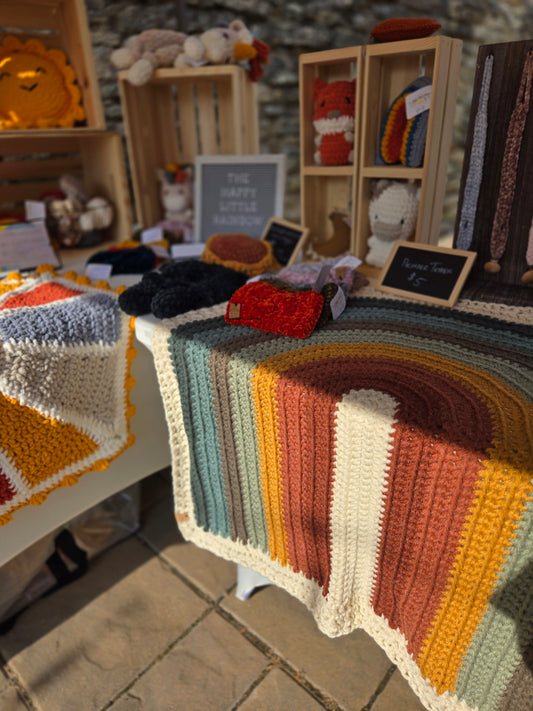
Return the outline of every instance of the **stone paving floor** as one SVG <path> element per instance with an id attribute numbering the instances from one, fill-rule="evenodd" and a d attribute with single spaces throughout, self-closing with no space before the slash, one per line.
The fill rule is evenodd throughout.
<path id="1" fill-rule="evenodd" d="M 349 711 L 424 711 L 421 704 L 381 649 L 362 631 L 332 640 L 320 632 L 305 606 L 275 585 L 260 589 L 246 602 L 235 598 L 236 566 L 181 540 L 172 515 L 171 487 L 169 477 L 159 472 L 142 483 L 142 517 L 139 531 L 93 559 L 85 576 L 35 603 L 20 616 L 12 630 L 0 638 L 0 711 L 244 711 L 317 711 L 321 709 Z"/>

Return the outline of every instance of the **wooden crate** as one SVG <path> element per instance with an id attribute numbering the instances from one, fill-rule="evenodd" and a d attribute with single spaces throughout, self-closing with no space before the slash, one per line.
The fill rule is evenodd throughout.
<path id="1" fill-rule="evenodd" d="M 451 146 L 462 46 L 462 41 L 443 36 L 436 36 L 427 38 L 370 45 L 366 48 L 361 130 L 361 143 L 357 205 L 357 217 L 354 225 L 352 251 L 358 257 L 364 260 L 370 231 L 368 215 L 371 181 L 382 178 L 411 180 L 420 185 L 421 191 L 417 223 L 412 240 L 416 242 L 436 244 L 439 238 L 450 148 Z M 411 169 L 400 165 L 374 165 L 378 149 L 381 125 L 392 102 L 412 81 L 422 75 L 432 78 L 432 93 L 423 166 Z M 369 268 L 370 274 L 380 270 Z"/>
<path id="2" fill-rule="evenodd" d="M 39 200 L 43 193 L 52 190 L 58 190 L 58 178 L 66 172 L 79 178 L 90 195 L 101 195 L 112 201 L 115 211 L 115 217 L 110 232 L 113 242 L 131 238 L 133 226 L 131 201 L 128 188 L 122 140 L 118 133 L 98 131 L 85 131 L 81 133 L 74 129 L 63 129 L 59 136 L 57 131 L 13 131 L 0 133 L 0 211 L 22 211 L 25 199 Z"/>
<path id="3" fill-rule="evenodd" d="M 105 120 L 96 71 L 84 0 L 0 0 L 0 42 L 8 35 L 16 35 L 23 43 L 31 38 L 37 38 L 49 49 L 53 48 L 63 50 L 69 63 L 73 66 L 82 95 L 82 101 L 86 116 L 87 129 L 105 129 Z"/>
<path id="4" fill-rule="evenodd" d="M 169 162 L 194 163 L 196 155 L 231 155 L 255 154 L 259 152 L 259 144 L 256 84 L 250 81 L 245 70 L 236 64 L 193 68 L 158 69 L 148 84 L 138 87 L 129 84 L 126 71 L 119 72 L 119 86 L 126 133 L 128 155 L 133 187 L 137 221 L 143 227 L 150 227 L 163 218 L 155 172 Z"/>
<path id="5" fill-rule="evenodd" d="M 347 212 L 354 223 L 355 213 L 357 180 L 363 68 L 363 51 L 360 46 L 336 50 L 330 50 L 300 55 L 299 69 L 300 117 L 301 223 L 310 229 L 311 243 L 316 246 L 325 241 L 331 236 L 332 228 L 329 216 L 332 211 L 339 210 Z M 314 142 L 315 132 L 312 118 L 314 109 L 313 92 L 314 80 L 318 77 L 327 82 L 356 79 L 354 142 L 354 161 L 353 165 L 327 166 L 317 165 L 314 161 L 315 146 Z"/>
<path id="6" fill-rule="evenodd" d="M 351 237 L 351 252 L 364 262 L 370 230 L 368 215 L 371 181 L 380 178 L 413 180 L 421 185 L 421 197 L 414 241 L 434 243 L 438 241 L 445 189 L 448 160 L 451 143 L 462 42 L 442 36 L 421 39 L 386 43 L 306 54 L 300 57 L 301 222 L 311 230 L 313 242 L 317 244 L 327 239 L 331 227 L 327 216 L 334 207 L 341 208 L 348 204 L 352 220 Z M 315 75 L 329 81 L 357 77 L 354 166 L 318 166 L 313 164 L 313 128 L 312 124 L 313 98 L 313 84 Z M 422 74 L 432 77 L 432 102 L 429 112 L 427 140 L 423 166 L 419 168 L 406 168 L 400 165 L 375 165 L 382 122 L 392 102 L 408 84 Z M 374 274 L 380 271 L 365 264 L 367 273 Z"/>

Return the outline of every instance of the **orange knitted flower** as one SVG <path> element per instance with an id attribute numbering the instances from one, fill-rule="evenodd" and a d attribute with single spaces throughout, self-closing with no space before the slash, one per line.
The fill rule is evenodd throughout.
<path id="1" fill-rule="evenodd" d="M 28 128 L 69 127 L 85 118 L 85 113 L 80 104 L 81 92 L 77 85 L 74 69 L 68 64 L 64 53 L 56 49 L 47 50 L 39 40 L 31 39 L 24 44 L 15 36 L 7 36 L 0 48 L 0 129 Z"/>

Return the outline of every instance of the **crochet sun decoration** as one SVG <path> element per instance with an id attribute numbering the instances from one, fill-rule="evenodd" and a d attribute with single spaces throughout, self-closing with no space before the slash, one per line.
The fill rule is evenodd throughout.
<path id="1" fill-rule="evenodd" d="M 76 83 L 75 71 L 67 62 L 65 54 L 60 50 L 46 48 L 38 39 L 31 39 L 23 44 L 17 37 L 7 36 L 0 48 L 0 129 L 70 127 L 85 118 L 85 112 L 80 104 L 81 92 Z"/>

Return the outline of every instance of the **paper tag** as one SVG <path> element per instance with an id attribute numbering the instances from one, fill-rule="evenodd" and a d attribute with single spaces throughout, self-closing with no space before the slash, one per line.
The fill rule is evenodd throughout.
<path id="1" fill-rule="evenodd" d="M 164 245 L 154 244 L 153 243 L 149 246 L 152 250 L 158 257 L 166 259 L 170 257 L 169 251 L 168 250 Z"/>
<path id="2" fill-rule="evenodd" d="M 108 264 L 100 263 L 88 263 L 85 268 L 85 275 L 92 280 L 98 281 L 103 280 L 108 280 L 111 275 L 112 271 L 112 265 Z"/>
<path id="3" fill-rule="evenodd" d="M 346 256 L 342 258 L 335 263 L 335 268 L 340 267 L 348 267 L 352 269 L 355 269 L 362 264 L 362 260 L 350 255 L 346 255 Z"/>
<path id="4" fill-rule="evenodd" d="M 335 295 L 330 302 L 330 307 L 333 320 L 337 319 L 344 310 L 346 306 L 346 298 L 342 289 L 339 287 Z"/>
<path id="5" fill-rule="evenodd" d="M 161 227 L 154 227 L 141 231 L 141 240 L 142 244 L 148 244 L 154 242 L 161 241 L 163 238 L 163 231 Z"/>
<path id="6" fill-rule="evenodd" d="M 180 243 L 171 245 L 171 258 L 176 259 L 195 258 L 201 256 L 205 248 L 205 243 L 200 242 L 198 243 L 190 243 L 186 244 Z"/>
<path id="7" fill-rule="evenodd" d="M 431 105 L 431 98 L 432 86 L 428 85 L 421 88 L 405 96 L 406 116 L 408 120 L 419 114 L 420 114 L 429 109 Z"/>
<path id="8" fill-rule="evenodd" d="M 44 220 L 46 216 L 46 207 L 44 202 L 40 201 L 26 200 L 24 204 L 25 208 L 25 218 L 27 222 L 37 221 Z"/>

